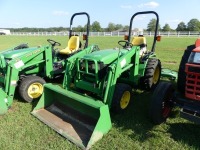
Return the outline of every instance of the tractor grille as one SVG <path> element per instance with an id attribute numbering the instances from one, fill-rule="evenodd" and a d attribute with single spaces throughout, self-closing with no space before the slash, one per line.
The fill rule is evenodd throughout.
<path id="1" fill-rule="evenodd" d="M 192 99 L 192 100 L 196 100 L 200 101 L 200 65 L 188 64 L 186 64 L 186 70 L 185 68 L 186 76 L 186 80 L 185 95 L 186 97 Z"/>
<path id="2" fill-rule="evenodd" d="M 190 66 L 188 69 L 189 72 L 200 73 L 200 67 L 199 69 L 196 67 Z"/>
<path id="3" fill-rule="evenodd" d="M 83 59 L 79 61 L 79 72 L 84 73 L 84 77 L 89 76 L 90 78 L 94 78 L 96 75 L 96 79 L 95 80 L 101 79 L 105 76 L 108 65 L 103 64 L 105 63 L 100 62 L 96 62 L 92 60 L 85 60 Z"/>

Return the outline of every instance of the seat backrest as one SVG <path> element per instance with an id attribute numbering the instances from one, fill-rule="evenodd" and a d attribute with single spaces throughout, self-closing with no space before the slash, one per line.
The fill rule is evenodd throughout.
<path id="1" fill-rule="evenodd" d="M 147 47 L 146 38 L 142 36 L 140 37 L 141 36 L 137 37 L 134 37 L 132 41 L 133 46 L 140 46 L 140 56 L 141 56 L 147 51 Z"/>
<path id="2" fill-rule="evenodd" d="M 134 46 L 138 46 L 145 47 L 147 45 L 146 40 L 146 38 L 144 37 L 133 37 L 132 43 Z"/>
<path id="3" fill-rule="evenodd" d="M 79 48 L 79 37 L 77 36 L 71 36 L 68 42 L 68 46 L 67 47 L 71 50 L 78 50 Z"/>

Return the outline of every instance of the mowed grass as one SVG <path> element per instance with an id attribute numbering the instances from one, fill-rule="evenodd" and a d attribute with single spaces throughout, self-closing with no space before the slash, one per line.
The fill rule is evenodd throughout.
<path id="1" fill-rule="evenodd" d="M 156 126 L 149 121 L 148 111 L 151 93 L 149 92 L 135 91 L 133 95 L 133 99 L 126 111 L 121 114 L 115 114 L 111 113 L 112 127 L 108 134 L 105 135 L 102 140 L 98 141 L 91 149 L 123 150 L 142 149 L 175 149 L 173 150 L 182 149 L 200 149 L 200 143 L 199 139 L 200 135 L 200 126 L 183 119 L 179 117 L 179 113 L 178 109 L 174 109 L 172 116 L 166 121 L 168 122 Z M 50 150 L 58 150 L 79 149 L 78 147 L 41 122 L 30 114 L 37 102 L 30 104 L 24 102 L 16 95 L 11 108 L 8 113 L 0 117 L 0 149 L 5 150 Z M 194 43 L 197 38 L 189 37 L 162 37 L 161 42 L 157 43 L 156 50 L 157 56 L 161 61 L 163 67 L 172 69 L 177 71 L 183 53 L 186 47 Z M 66 47 L 68 37 L 62 36 L 40 37 L 36 36 L 0 36 L 0 51 L 17 45 L 21 43 L 29 43 L 29 46 L 35 46 L 48 44 L 47 39 L 54 39 L 62 44 L 62 48 Z M 90 37 L 89 43 L 99 45 L 100 49 L 119 47 L 117 43 L 118 41 L 123 39 L 123 37 Z M 151 44 L 152 38 L 147 38 L 149 48 Z"/>

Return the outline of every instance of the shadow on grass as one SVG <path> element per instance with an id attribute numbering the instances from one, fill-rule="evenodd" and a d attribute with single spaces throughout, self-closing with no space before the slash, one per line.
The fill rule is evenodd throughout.
<path id="1" fill-rule="evenodd" d="M 199 149 L 200 147 L 200 139 L 199 141 L 200 133 L 200 125 L 195 124 L 190 122 L 185 122 L 187 123 L 177 123 L 169 124 L 170 128 L 169 128 L 168 132 L 171 133 L 171 137 L 176 141 L 180 142 L 185 143 L 190 146 L 191 146 L 195 149 Z"/>
<path id="2" fill-rule="evenodd" d="M 173 120 L 174 118 L 174 122 L 172 121 L 156 126 L 151 122 L 149 116 L 149 112 L 150 98 L 152 94 L 151 92 L 147 92 L 137 93 L 137 91 L 134 95 L 131 103 L 127 110 L 120 114 L 115 114 L 111 113 L 112 122 L 116 128 L 120 129 L 121 133 L 127 130 L 132 130 L 132 133 L 128 135 L 131 139 L 135 139 L 142 143 L 142 142 L 149 141 L 150 138 L 152 138 L 156 137 L 156 139 L 160 137 L 161 136 L 166 136 L 179 143 L 190 146 L 195 149 L 199 149 L 200 147 L 199 136 L 200 138 L 200 125 L 194 124 L 189 121 L 185 123 L 182 118 L 180 123 L 178 118 L 176 119 L 177 115 L 178 117 L 179 111 L 177 109 L 173 111 L 170 118 Z M 154 133 L 157 132 L 156 134 Z"/>
<path id="3" fill-rule="evenodd" d="M 62 75 L 61 74 L 58 78 L 52 79 L 47 79 L 49 78 L 45 79 L 46 83 L 50 83 L 55 84 L 61 86 L 62 86 L 64 76 Z M 19 90 L 17 85 L 15 92 L 14 97 L 15 100 L 20 102 L 23 103 L 30 103 L 22 99 L 20 95 L 19 94 Z M 40 98 L 36 98 L 38 99 L 34 99 L 30 104 L 32 105 L 32 110 L 35 108 Z"/>
<path id="4" fill-rule="evenodd" d="M 45 79 L 46 83 L 50 83 L 54 85 L 54 84 L 57 85 L 61 86 L 62 87 L 63 80 L 64 76 L 62 75 L 57 78 L 51 79 Z M 32 112 L 33 110 L 36 106 L 40 99 L 41 98 L 39 98 L 35 100 L 31 103 L 32 105 Z"/>
<path id="5" fill-rule="evenodd" d="M 30 104 L 31 106 L 31 113 L 32 111 L 36 106 L 39 100 L 39 99 L 40 98 L 36 99 L 30 103 L 26 101 L 21 98 L 18 92 L 18 88 L 17 88 L 14 96 L 14 100 L 20 102 L 20 103 L 24 103 L 26 106 L 26 104 Z M 12 109 L 12 106 L 11 107 Z"/>
<path id="6" fill-rule="evenodd" d="M 128 129 L 129 130 L 130 129 L 135 133 L 133 134 L 128 135 L 133 139 L 138 138 L 136 139 L 142 142 L 149 138 L 150 135 L 148 133 L 154 126 L 155 125 L 151 123 L 149 118 L 148 116 L 149 112 L 150 98 L 152 93 L 150 92 L 141 92 L 143 93 L 134 92 L 132 101 L 131 102 L 128 108 L 124 112 L 119 114 L 115 114 L 111 113 L 111 117 L 112 121 L 117 128 L 121 129 L 121 131 Z"/>

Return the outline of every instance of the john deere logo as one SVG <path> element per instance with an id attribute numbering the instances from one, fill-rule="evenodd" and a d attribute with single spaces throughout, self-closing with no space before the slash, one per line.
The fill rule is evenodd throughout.
<path id="1" fill-rule="evenodd" d="M 39 50 L 41 49 L 38 49 L 32 52 L 27 54 L 26 57 L 32 56 L 33 55 L 41 51 Z"/>

